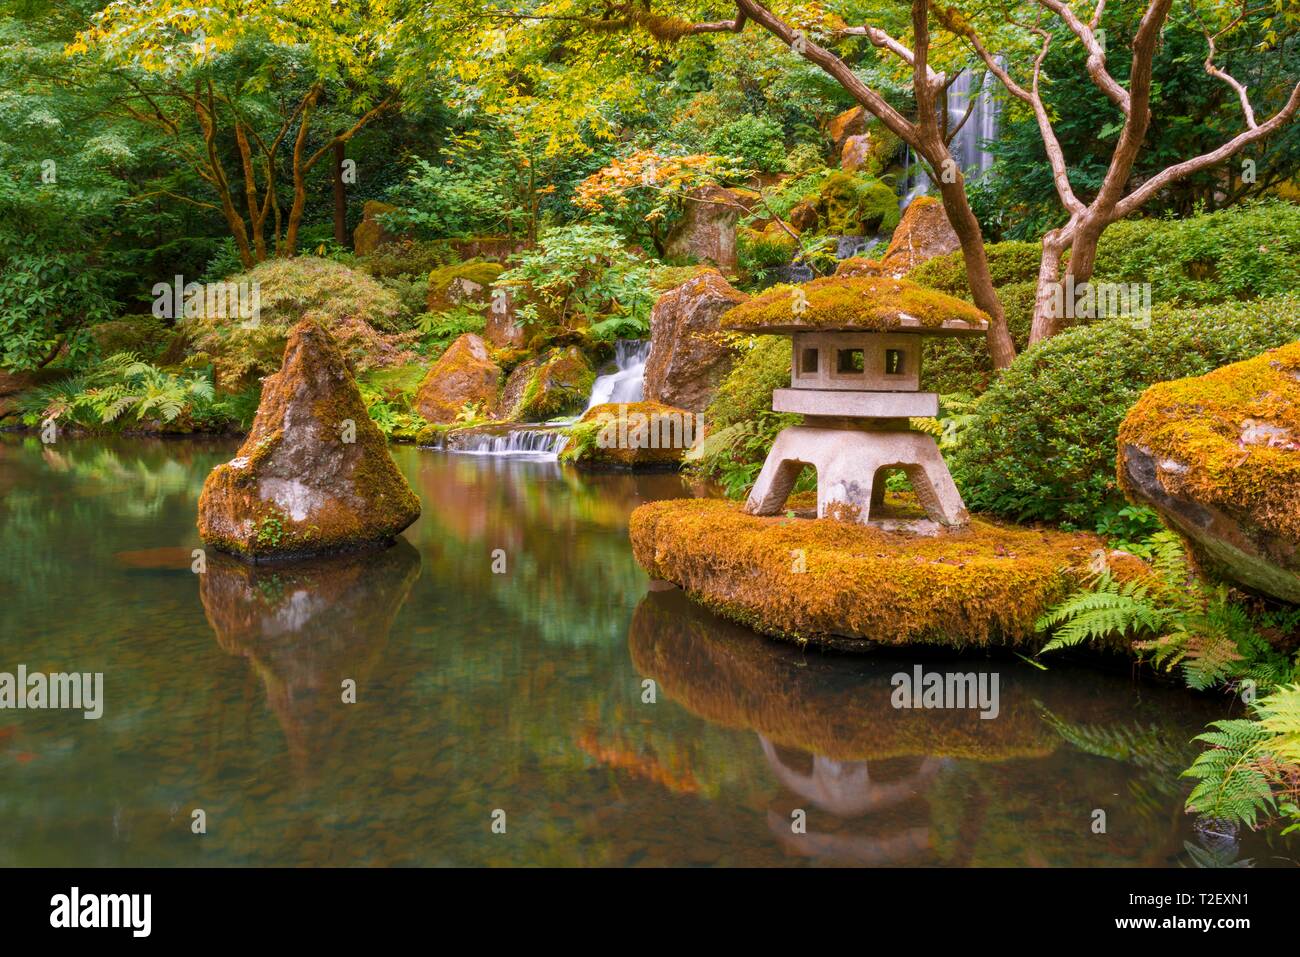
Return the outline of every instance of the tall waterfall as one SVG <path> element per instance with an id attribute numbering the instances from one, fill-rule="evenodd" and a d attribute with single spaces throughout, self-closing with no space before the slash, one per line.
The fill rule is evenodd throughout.
<path id="1" fill-rule="evenodd" d="M 984 72 L 982 84 L 976 89 L 972 70 L 963 70 L 948 90 L 949 129 L 961 122 L 971 104 L 973 97 L 975 102 L 970 115 L 958 131 L 949 147 L 954 159 L 968 179 L 977 177 L 988 171 L 993 161 L 993 155 L 981 145 L 996 138 L 998 134 L 1001 105 L 997 95 L 997 79 L 990 73 Z M 909 146 L 907 153 L 902 202 L 903 207 L 914 198 L 929 191 L 931 183 L 926 167 Z"/>

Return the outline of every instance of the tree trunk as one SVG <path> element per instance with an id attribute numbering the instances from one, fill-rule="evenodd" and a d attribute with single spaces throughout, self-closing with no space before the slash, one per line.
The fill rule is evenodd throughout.
<path id="1" fill-rule="evenodd" d="M 336 242 L 344 246 L 348 246 L 348 237 L 346 220 L 347 214 L 347 203 L 346 188 L 343 178 L 343 168 L 346 148 L 344 143 L 340 141 L 334 145 L 333 182 L 334 214 L 334 237 Z"/>
<path id="2" fill-rule="evenodd" d="M 1029 341 L 1031 346 L 1059 332 L 1063 319 L 1063 298 L 1058 302 L 1061 287 L 1060 276 L 1060 263 L 1064 249 L 1058 230 L 1053 230 L 1044 236 L 1036 292 L 1035 305 Z"/>
<path id="3" fill-rule="evenodd" d="M 975 304 L 990 316 L 987 341 L 994 370 L 1001 370 L 1009 366 L 1015 358 L 1016 350 L 1006 322 L 1004 310 L 993 285 L 983 241 L 982 230 L 968 202 L 961 176 L 953 183 L 943 182 L 941 175 L 939 183 L 941 197 L 946 215 L 960 242 L 972 297 Z M 942 169 L 943 163 L 935 164 L 931 158 L 932 167 L 937 170 Z"/>

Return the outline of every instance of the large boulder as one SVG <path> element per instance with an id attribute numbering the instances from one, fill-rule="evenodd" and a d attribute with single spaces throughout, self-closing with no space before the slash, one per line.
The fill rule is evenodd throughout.
<path id="1" fill-rule="evenodd" d="M 871 158 L 871 143 L 869 134 L 864 133 L 849 136 L 845 139 L 840 156 L 840 163 L 841 169 L 847 172 L 856 172 L 863 169 L 869 165 Z"/>
<path id="2" fill-rule="evenodd" d="M 372 200 L 366 202 L 363 207 L 363 219 L 353 230 L 353 250 L 356 255 L 362 256 L 371 254 L 381 245 L 398 241 L 400 237 L 386 230 L 378 220 L 378 216 L 396 211 L 397 207 L 388 203 Z"/>
<path id="3" fill-rule="evenodd" d="M 575 345 L 565 348 L 558 347 L 516 366 L 506 381 L 496 407 L 496 419 L 523 422 L 537 422 L 583 409 L 596 376 L 591 364 Z"/>
<path id="4" fill-rule="evenodd" d="M 1121 487 L 1133 500 L 1154 507 L 1166 522 L 1188 540 L 1203 561 L 1221 574 L 1247 587 L 1293 603 L 1300 603 L 1300 343 L 1295 343 L 1197 377 L 1156 384 L 1144 393 L 1120 426 L 1118 476 Z"/>
<path id="5" fill-rule="evenodd" d="M 904 212 L 901 220 L 894 232 L 888 249 L 880 262 L 882 273 L 896 278 L 904 276 L 925 261 L 960 249 L 960 242 L 947 217 L 941 202 L 933 197 L 921 196 L 912 200 Z"/>
<path id="6" fill-rule="evenodd" d="M 423 418 L 432 423 L 447 423 L 455 421 L 460 410 L 467 404 L 476 405 L 485 410 L 494 407 L 499 392 L 502 369 L 491 359 L 487 345 L 481 337 L 471 332 L 458 337 L 430 368 L 420 384 L 416 395 L 415 408 Z"/>
<path id="7" fill-rule="evenodd" d="M 866 134 L 866 113 L 864 107 L 856 106 L 841 113 L 829 121 L 826 131 L 834 146 L 835 153 L 839 155 L 850 137 Z"/>
<path id="8" fill-rule="evenodd" d="M 742 191 L 710 186 L 693 191 L 687 198 L 683 215 L 671 231 L 665 243 L 665 252 L 670 259 L 689 260 L 711 263 L 721 269 L 731 271 L 737 267 L 736 242 L 736 225 L 739 218 L 752 204 L 752 196 Z"/>
<path id="9" fill-rule="evenodd" d="M 292 328 L 279 372 L 265 379 L 260 404 L 250 433 L 234 459 L 215 468 L 207 478 L 199 501 L 198 530 L 209 545 L 253 561 L 299 557 L 389 543 L 420 515 L 420 502 L 388 454 L 384 437 L 374 425 L 344 359 L 332 338 L 318 324 L 306 319 Z"/>
<path id="10" fill-rule="evenodd" d="M 645 399 L 696 412 L 704 411 L 732 364 L 735 352 L 723 341 L 718 321 L 723 313 L 748 299 L 746 295 L 732 287 L 719 272 L 710 268 L 662 295 L 657 301 L 651 312 L 651 347 L 646 366 Z"/>

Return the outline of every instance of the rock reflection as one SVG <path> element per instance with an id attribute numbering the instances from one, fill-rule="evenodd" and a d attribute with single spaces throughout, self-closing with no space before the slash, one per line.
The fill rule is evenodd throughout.
<path id="1" fill-rule="evenodd" d="M 1040 672 L 1009 660 L 926 660 L 926 671 L 999 673 L 1001 713 L 992 720 L 980 719 L 977 709 L 898 710 L 892 705 L 893 674 L 912 670 L 914 659 L 887 654 L 851 658 L 805 653 L 792 645 L 766 640 L 700 610 L 678 590 L 649 592 L 637 607 L 629 634 L 630 653 L 638 672 L 657 681 L 661 695 L 716 725 L 755 733 L 773 779 L 782 789 L 769 803 L 766 823 L 785 853 L 829 863 L 962 865 L 980 862 L 985 853 L 1042 865 L 1079 857 L 1081 847 L 1105 861 L 1154 863 L 1159 840 L 1132 841 L 1134 830 L 1094 836 L 1087 828 L 1088 812 L 1124 787 L 1145 786 L 1137 770 L 1121 758 L 1087 767 L 1072 750 L 1080 745 L 1061 729 L 1129 728 L 1134 718 L 1134 698 L 1121 681 L 1086 670 Z M 806 834 L 792 829 L 792 814 L 806 812 Z M 1071 777 L 1055 776 L 1056 767 L 1078 769 Z M 1052 781 L 1026 792 L 1022 782 Z"/>
<path id="2" fill-rule="evenodd" d="M 266 701 L 283 730 L 294 770 L 300 777 L 312 779 L 335 746 L 340 724 L 350 705 L 343 703 L 343 681 L 352 678 L 363 696 L 367 679 L 383 651 L 393 622 L 421 571 L 420 553 L 402 538 L 392 548 L 372 553 L 339 556 L 286 565 L 250 565 L 224 555 L 209 553 L 207 572 L 201 576 L 200 595 L 206 616 L 221 648 L 230 654 L 247 658 L 265 687 Z"/>

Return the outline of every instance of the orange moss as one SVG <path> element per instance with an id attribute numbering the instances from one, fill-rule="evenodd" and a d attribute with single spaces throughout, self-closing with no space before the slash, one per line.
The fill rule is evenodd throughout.
<path id="1" fill-rule="evenodd" d="M 726 330 L 745 332 L 768 332 L 776 330 L 857 329 L 887 332 L 912 325 L 905 317 L 917 321 L 923 329 L 939 331 L 945 322 L 958 321 L 982 330 L 988 322 L 987 315 L 972 305 L 944 293 L 922 287 L 908 280 L 862 275 L 824 277 L 799 286 L 780 285 L 728 311 L 721 319 L 721 327 Z"/>
<path id="2" fill-rule="evenodd" d="M 889 644 L 1000 645 L 1035 648 L 1041 643 L 1033 623 L 1047 608 L 1061 600 L 1087 577 L 1089 559 L 1100 543 L 1094 536 L 1006 527 L 975 520 L 968 528 L 929 537 L 834 521 L 748 516 L 736 504 L 715 500 L 671 500 L 644 505 L 631 516 L 629 531 L 635 558 L 651 576 L 673 582 L 716 612 L 767 634 L 832 645 L 859 646 L 865 641 Z"/>
<path id="3" fill-rule="evenodd" d="M 1157 460 L 1177 463 L 1177 468 L 1161 468 L 1161 482 L 1172 493 L 1219 510 L 1292 542 L 1300 542 L 1300 343 L 1293 343 L 1249 360 L 1226 366 L 1202 376 L 1160 383 L 1148 389 L 1130 411 L 1119 430 L 1119 483 L 1131 495 L 1133 491 L 1122 461 L 1125 445 L 1147 449 Z"/>

